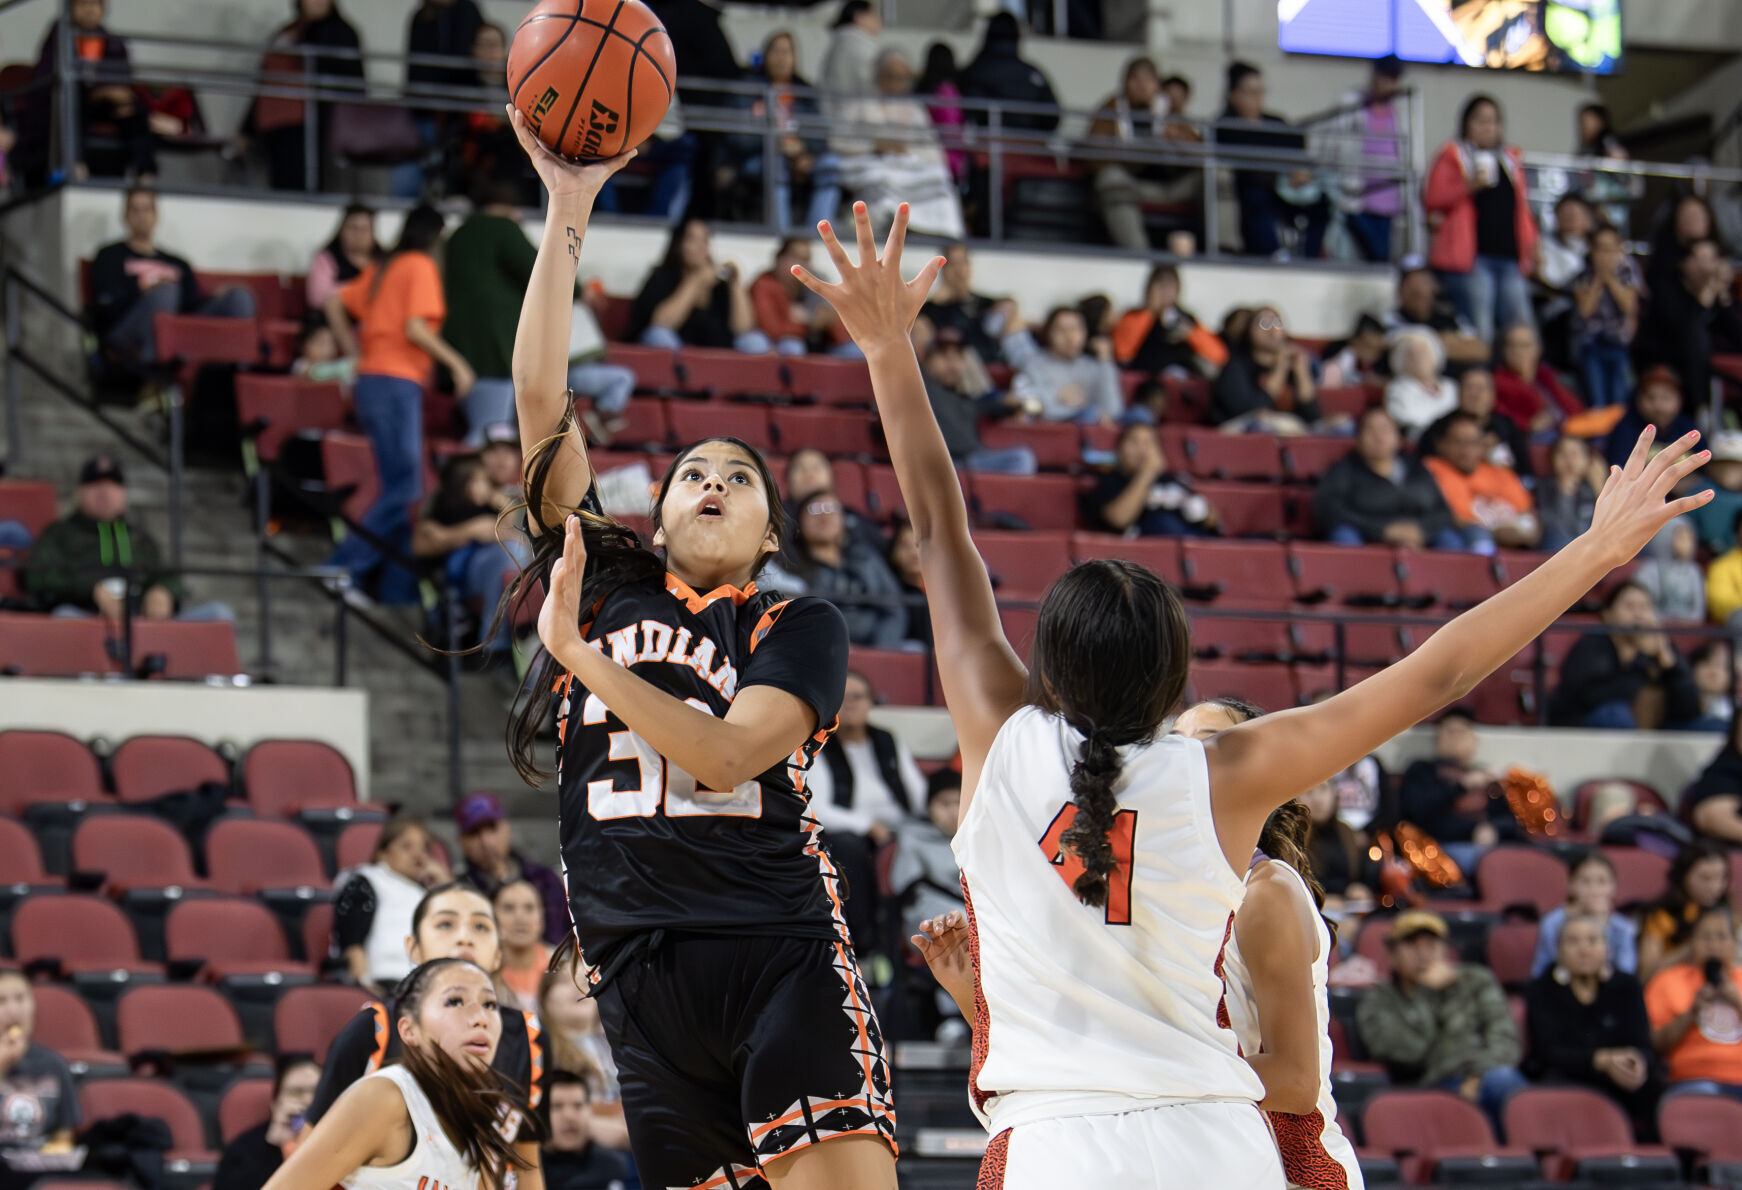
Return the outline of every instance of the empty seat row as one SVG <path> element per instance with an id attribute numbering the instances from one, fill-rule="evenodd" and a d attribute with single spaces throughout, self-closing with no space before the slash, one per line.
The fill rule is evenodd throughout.
<path id="1" fill-rule="evenodd" d="M 0 612 L 0 675 L 34 677 L 70 677 L 139 674 L 159 679 L 200 681 L 215 676 L 226 677 L 242 673 L 234 624 L 225 621 L 197 622 L 134 620 L 132 628 L 132 654 L 124 665 L 118 658 L 121 642 L 100 618 L 74 619 L 28 613 Z"/>
<path id="2" fill-rule="evenodd" d="M 144 957 L 135 925 L 113 899 L 87 894 L 60 894 L 44 888 L 18 902 L 11 916 L 9 932 L 12 957 L 21 964 L 42 964 L 69 977 L 117 972 L 160 978 L 166 974 L 163 961 L 213 982 L 248 979 L 269 974 L 313 977 L 329 953 L 332 931 L 331 906 L 325 901 L 304 901 L 295 949 L 307 957 L 293 958 L 287 932 L 278 917 L 260 902 L 239 896 L 199 896 L 199 885 L 171 901 L 163 922 L 164 961 Z"/>

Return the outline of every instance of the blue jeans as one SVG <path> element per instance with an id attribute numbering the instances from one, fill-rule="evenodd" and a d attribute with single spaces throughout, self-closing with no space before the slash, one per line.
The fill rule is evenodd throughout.
<path id="1" fill-rule="evenodd" d="M 389 177 L 390 194 L 395 197 L 406 198 L 419 198 L 424 190 L 426 161 L 436 142 L 437 128 L 435 118 L 427 116 L 414 117 L 414 124 L 425 151 L 412 161 L 402 162 L 392 167 Z"/>
<path id="2" fill-rule="evenodd" d="M 675 351 L 685 346 L 678 332 L 667 327 L 649 326 L 643 333 L 640 342 L 644 345 Z M 735 336 L 732 349 L 749 354 L 765 354 L 774 350 L 774 346 L 765 333 L 757 328 Z"/>
<path id="3" fill-rule="evenodd" d="M 484 431 L 491 426 L 504 423 L 514 424 L 516 420 L 513 382 L 509 379 L 479 377 L 461 404 L 468 429 L 467 444 L 474 448 L 481 445 Z"/>
<path id="4" fill-rule="evenodd" d="M 1587 403 L 1593 408 L 1625 404 L 1633 387 L 1628 348 L 1623 344 L 1608 340 L 1594 340 L 1583 344 L 1577 350 Z"/>
<path id="5" fill-rule="evenodd" d="M 1281 229 L 1284 221 L 1294 227 L 1302 215 L 1306 218 L 1301 233 L 1298 255 L 1304 259 L 1315 259 L 1322 255 L 1323 243 L 1329 220 L 1329 205 L 1323 198 L 1309 207 L 1299 207 L 1284 202 L 1277 194 L 1273 183 L 1267 182 L 1236 184 L 1236 193 L 1243 247 L 1246 254 L 1269 257 L 1274 255 L 1282 248 Z"/>
<path id="6" fill-rule="evenodd" d="M 651 139 L 639 148 L 638 158 L 657 169 L 645 213 L 661 217 L 672 223 L 678 222 L 688 205 L 692 188 L 691 169 L 696 147 L 694 134 L 686 133 L 671 140 Z M 615 213 L 621 210 L 616 186 L 613 180 L 606 182 L 597 195 L 594 206 L 601 211 Z"/>
<path id="7" fill-rule="evenodd" d="M 1470 273 L 1443 272 L 1439 274 L 1446 296 L 1459 314 L 1475 326 L 1478 335 L 1485 343 L 1494 344 L 1496 332 L 1520 324 L 1535 325 L 1527 284 L 1515 258 L 1478 255 Z"/>
<path id="8" fill-rule="evenodd" d="M 1351 239 L 1365 261 L 1382 263 L 1389 262 L 1391 258 L 1393 217 L 1360 212 L 1344 216 L 1344 222 Z"/>
<path id="9" fill-rule="evenodd" d="M 616 416 L 626 409 L 633 394 L 636 377 L 632 370 L 622 366 L 596 362 L 584 362 L 571 365 L 568 375 L 568 385 L 577 396 L 591 397 L 593 408 L 598 412 L 607 416 Z"/>
<path id="10" fill-rule="evenodd" d="M 839 183 L 840 161 L 835 154 L 826 152 L 814 158 L 810 178 L 811 190 L 807 206 L 805 227 L 813 229 L 819 221 L 833 218 L 841 200 L 841 187 Z M 784 230 L 792 226 L 790 170 L 785 156 L 776 156 L 774 170 L 774 197 L 778 228 Z M 761 180 L 764 173 L 764 155 L 758 155 L 743 162 L 740 169 L 746 180 Z"/>
<path id="11" fill-rule="evenodd" d="M 1450 841 L 1440 840 L 1440 845 L 1450 859 L 1458 865 L 1466 883 L 1473 883 L 1475 871 L 1482 858 L 1492 847 L 1468 841 Z"/>
<path id="12" fill-rule="evenodd" d="M 1481 1074 L 1478 1095 L 1478 1104 L 1491 1120 L 1497 1137 L 1503 1136 L 1503 1114 L 1505 1105 L 1512 1095 L 1527 1086 L 1528 1082 L 1518 1070 L 1508 1065 L 1489 1069 Z M 1440 1082 L 1439 1088 L 1457 1093 L 1463 1080 L 1457 1076 Z"/>
<path id="13" fill-rule="evenodd" d="M 1030 476 L 1036 474 L 1038 467 L 1037 460 L 1031 448 L 1021 445 L 1002 448 L 992 448 L 980 447 L 968 455 L 963 464 L 968 471 L 1019 476 Z"/>
<path id="14" fill-rule="evenodd" d="M 450 553 L 444 563 L 447 581 L 457 587 L 466 601 L 477 605 L 481 610 L 480 633 L 489 627 L 515 565 L 524 566 L 530 559 L 530 550 L 524 542 L 511 537 L 500 544 L 493 542 L 474 542 Z M 505 615 L 489 639 L 483 642 L 486 651 L 507 650 L 512 645 L 511 627 Z"/>
<path id="15" fill-rule="evenodd" d="M 1465 538 L 1456 528 L 1447 527 L 1436 532 L 1427 543 L 1430 549 L 1454 552 L 1465 552 L 1468 548 Z M 1326 536 L 1327 542 L 1338 545 L 1353 546 L 1369 544 L 1357 529 L 1350 525 L 1341 525 L 1333 528 Z"/>
<path id="16" fill-rule="evenodd" d="M 398 546 L 408 544 L 412 503 L 422 494 L 422 386 L 410 380 L 377 374 L 359 373 L 354 388 L 354 411 L 370 440 L 379 479 L 379 496 L 359 521 L 360 528 L 373 537 Z M 382 555 L 363 533 L 350 533 L 328 559 L 328 565 L 349 570 L 356 582 L 382 562 Z"/>
<path id="17" fill-rule="evenodd" d="M 1615 700 L 1600 704 L 1595 708 L 1580 722 L 1581 726 L 1593 728 L 1631 730 L 1637 728 L 1637 723 L 1631 702 Z"/>
<path id="18" fill-rule="evenodd" d="M 184 313 L 203 316 L 241 318 L 253 318 L 256 312 L 255 292 L 245 287 L 231 287 L 214 294 L 193 311 L 180 310 L 180 286 L 169 282 L 147 289 L 100 338 L 102 346 L 128 358 L 150 363 L 157 360 L 154 318 L 157 313 L 171 314 Z"/>

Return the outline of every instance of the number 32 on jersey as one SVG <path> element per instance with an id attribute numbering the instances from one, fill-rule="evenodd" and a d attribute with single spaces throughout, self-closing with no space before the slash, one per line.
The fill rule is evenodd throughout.
<path id="1" fill-rule="evenodd" d="M 1116 813 L 1109 833 L 1114 869 L 1109 875 L 1104 920 L 1109 925 L 1131 925 L 1131 884 L 1137 811 L 1126 809 Z M 1067 887 L 1074 889 L 1075 881 L 1085 872 L 1085 866 L 1076 855 L 1062 846 L 1062 837 L 1074 823 L 1079 809 L 1075 804 L 1066 804 L 1055 816 L 1039 843 L 1043 854 Z"/>
<path id="2" fill-rule="evenodd" d="M 588 812 L 597 820 L 653 816 L 663 810 L 668 817 L 721 816 L 758 818 L 762 811 L 762 787 L 759 779 L 748 780 L 727 793 L 701 789 L 693 776 L 664 758 L 635 733 L 626 729 L 609 732 L 607 758 L 612 761 L 636 761 L 639 773 L 634 787 L 619 790 L 611 778 L 588 781 Z M 610 712 L 596 694 L 589 693 L 583 704 L 582 725 L 605 725 Z M 690 698 L 685 703 L 712 716 L 712 710 L 700 699 Z"/>

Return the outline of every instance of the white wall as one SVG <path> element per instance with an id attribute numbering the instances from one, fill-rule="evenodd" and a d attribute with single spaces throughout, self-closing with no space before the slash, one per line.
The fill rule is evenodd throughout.
<path id="1" fill-rule="evenodd" d="M 0 728 L 60 731 L 87 740 L 97 734 L 115 743 L 140 733 L 190 736 L 209 744 L 232 743 L 243 751 L 261 739 L 314 739 L 330 744 L 349 761 L 362 799 L 368 800 L 370 771 L 367 696 L 363 690 L 264 686 L 237 689 L 171 682 L 130 683 L 11 678 L 0 680 Z"/>

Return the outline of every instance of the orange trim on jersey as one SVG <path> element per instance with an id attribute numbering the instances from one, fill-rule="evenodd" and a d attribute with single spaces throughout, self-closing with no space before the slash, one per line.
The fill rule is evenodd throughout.
<path id="1" fill-rule="evenodd" d="M 1329 1126 L 1317 1108 L 1307 1115 L 1297 1115 L 1275 1112 L 1266 1112 L 1275 1135 L 1289 1184 L 1307 1190 L 1349 1190 L 1349 1171 L 1325 1148 L 1324 1137 Z"/>
<path id="2" fill-rule="evenodd" d="M 684 581 L 668 571 L 665 576 L 666 589 L 680 599 L 692 613 L 699 613 L 712 603 L 723 598 L 730 598 L 735 605 L 741 606 L 758 592 L 754 580 L 742 589 L 729 585 L 722 585 L 703 595 L 699 595 Z"/>
<path id="3" fill-rule="evenodd" d="M 857 1030 L 859 1045 L 857 1051 L 861 1059 L 865 1108 L 868 1114 L 874 1117 L 878 1115 L 877 1106 L 872 1100 L 874 1089 L 874 1076 L 871 1057 L 871 1044 L 866 1022 L 871 1009 L 870 1004 L 860 1004 L 855 977 L 858 973 L 856 963 L 843 944 L 836 942 L 835 949 L 843 968 L 843 976 L 848 990 L 850 1014 Z"/>
<path id="4" fill-rule="evenodd" d="M 374 1048 L 365 1065 L 366 1072 L 372 1072 L 379 1070 L 384 1060 L 390 1037 L 388 1016 L 385 1005 L 379 1002 L 373 1002 L 365 1007 L 364 1011 L 370 1013 L 373 1019 L 373 1028 L 375 1043 Z"/>
<path id="5" fill-rule="evenodd" d="M 541 1043 L 541 1029 L 537 1015 L 530 1012 L 523 1012 L 526 1027 L 529 1052 L 530 1084 L 528 1091 L 528 1109 L 535 1109 L 539 1106 L 542 1096 L 541 1085 L 544 1063 L 544 1049 Z"/>
<path id="6" fill-rule="evenodd" d="M 833 1132 L 826 1135 L 812 1137 L 808 1135 L 776 1156 L 759 1163 L 764 1172 L 770 1165 L 807 1148 L 844 1137 L 860 1135 L 869 1135 L 883 1140 L 889 1147 L 894 1156 L 899 1160 L 900 1150 L 897 1141 L 889 1134 L 873 1125 L 868 1125 L 860 1127 Z"/>
<path id="7" fill-rule="evenodd" d="M 1002 1190 L 1005 1180 L 1011 1129 L 1001 1131 L 989 1141 L 980 1166 L 976 1183 L 976 1190 Z"/>
<path id="8" fill-rule="evenodd" d="M 781 615 L 791 600 L 787 600 L 776 604 L 769 608 L 760 618 L 750 636 L 749 651 L 753 654 L 757 646 Z"/>
<path id="9" fill-rule="evenodd" d="M 983 1091 L 979 1085 L 979 1076 L 989 1054 L 989 1011 L 981 980 L 980 948 L 975 914 L 971 894 L 964 875 L 960 878 L 969 933 L 970 962 L 973 974 L 973 1019 L 971 1023 L 971 1057 L 969 1087 L 974 1105 L 982 1111 L 997 1093 Z"/>
<path id="10" fill-rule="evenodd" d="M 805 1117 L 805 1109 L 801 1107 L 770 1121 L 765 1122 L 750 1131 L 750 1137 L 753 1143 L 759 1140 L 769 1132 Z M 866 1102 L 859 1099 L 840 1099 L 807 1105 L 813 1115 L 845 1107 L 860 1107 Z"/>

